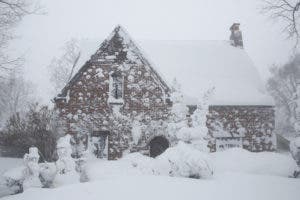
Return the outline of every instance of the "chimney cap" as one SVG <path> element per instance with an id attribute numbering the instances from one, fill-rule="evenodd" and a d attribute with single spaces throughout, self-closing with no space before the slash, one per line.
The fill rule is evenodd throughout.
<path id="1" fill-rule="evenodd" d="M 234 30 L 235 27 L 238 27 L 239 29 L 240 23 L 233 23 L 231 27 L 230 26 L 230 30 Z"/>

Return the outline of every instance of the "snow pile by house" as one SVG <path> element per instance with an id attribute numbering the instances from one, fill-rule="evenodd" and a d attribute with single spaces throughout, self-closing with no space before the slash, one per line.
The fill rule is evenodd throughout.
<path id="1" fill-rule="evenodd" d="M 87 174 L 91 181 L 107 179 L 126 176 L 154 175 L 202 178 L 207 178 L 215 175 L 218 177 L 228 173 L 237 173 L 261 175 L 287 177 L 291 177 L 297 168 L 295 161 L 288 155 L 270 152 L 254 153 L 239 148 L 235 148 L 220 152 L 207 154 L 199 151 L 191 147 L 191 145 L 180 143 L 178 146 L 168 149 L 162 154 L 156 158 L 151 158 L 138 153 L 129 154 L 122 159 L 117 161 L 103 161 L 95 160 L 87 165 Z"/>
<path id="2" fill-rule="evenodd" d="M 234 148 L 219 152 L 211 153 L 210 155 L 213 165 L 214 165 L 216 174 L 224 173 L 228 172 L 243 173 L 247 173 L 265 175 L 280 176 L 287 177 L 292 176 L 297 167 L 296 163 L 290 155 L 288 155 L 272 152 L 262 152 L 256 153 L 250 152 L 241 148 Z"/>

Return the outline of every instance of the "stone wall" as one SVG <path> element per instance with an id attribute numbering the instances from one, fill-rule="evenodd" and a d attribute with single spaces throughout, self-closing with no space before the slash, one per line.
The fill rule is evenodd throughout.
<path id="1" fill-rule="evenodd" d="M 87 134 L 91 134 L 92 131 L 109 131 L 108 140 L 108 158 L 112 159 L 121 158 L 123 151 L 134 149 L 131 136 L 131 123 L 128 121 L 134 121 L 137 117 L 142 123 L 146 124 L 150 121 L 155 120 L 159 121 L 167 118 L 168 112 L 170 105 L 168 102 L 168 88 L 158 75 L 144 58 L 139 55 L 136 48 L 130 39 L 124 37 L 117 28 L 112 36 L 102 44 L 100 48 L 80 70 L 63 90 L 61 94 L 55 99 L 56 108 L 59 110 L 61 118 L 67 122 L 68 129 L 68 133 L 75 134 L 82 133 L 82 129 L 84 125 L 90 125 L 90 129 Z M 110 101 L 110 88 L 111 74 L 115 72 L 120 73 L 123 78 L 123 95 L 122 102 L 116 103 Z M 115 107 L 118 107 L 121 116 L 116 116 L 113 112 Z"/>
<path id="2" fill-rule="evenodd" d="M 231 137 L 234 138 L 242 137 L 242 142 L 243 148 L 253 152 L 268 151 L 274 151 L 276 148 L 276 140 L 274 130 L 275 125 L 274 106 L 230 106 L 209 106 L 209 114 L 207 117 L 207 125 L 209 130 L 209 134 L 212 138 L 209 144 L 211 151 L 212 152 L 216 151 L 216 139 L 224 140 Z M 223 132 L 219 130 L 224 130 Z"/>

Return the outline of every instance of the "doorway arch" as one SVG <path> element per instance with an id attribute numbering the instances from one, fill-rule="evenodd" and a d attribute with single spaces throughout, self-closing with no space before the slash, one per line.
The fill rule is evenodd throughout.
<path id="1" fill-rule="evenodd" d="M 153 157 L 154 158 L 163 153 L 169 146 L 169 141 L 163 136 L 157 136 L 155 137 L 151 140 L 149 144 L 150 148 L 150 157 Z"/>

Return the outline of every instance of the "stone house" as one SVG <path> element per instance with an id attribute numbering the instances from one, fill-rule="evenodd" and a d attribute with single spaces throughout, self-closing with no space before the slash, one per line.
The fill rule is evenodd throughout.
<path id="1" fill-rule="evenodd" d="M 274 122 L 274 109 L 269 98 L 260 91 L 263 87 L 258 85 L 261 81 L 251 61 L 242 48 L 241 34 L 231 34 L 232 42 L 224 41 L 209 41 L 203 44 L 195 41 L 153 41 L 140 43 L 153 60 L 155 65 L 149 62 L 142 51 L 122 27 L 117 26 L 106 40 L 102 43 L 100 47 L 80 69 L 55 99 L 55 107 L 59 110 L 61 118 L 66 121 L 67 131 L 76 138 L 75 142 L 85 140 L 85 145 L 90 143 L 96 146 L 95 153 L 100 157 L 111 159 L 121 158 L 124 153 L 138 151 L 154 157 L 158 155 L 171 145 L 176 142 L 174 138 L 164 135 L 164 122 L 168 117 L 172 104 L 170 100 L 170 89 L 166 81 L 170 81 L 170 77 L 175 77 L 182 83 L 186 104 L 192 113 L 197 104 L 194 97 L 198 98 L 202 91 L 212 86 L 216 87 L 216 93 L 207 117 L 207 125 L 211 138 L 209 146 L 212 151 L 233 147 L 242 147 L 252 151 L 274 150 L 273 134 Z M 141 130 L 134 130 L 140 127 L 144 128 L 144 134 L 138 137 L 134 135 Z M 87 127 L 86 134 L 82 134 L 82 126 Z M 238 26 L 230 31 L 239 31 Z M 159 66 L 160 74 L 155 66 Z M 236 41 L 234 35 L 239 37 Z"/>

